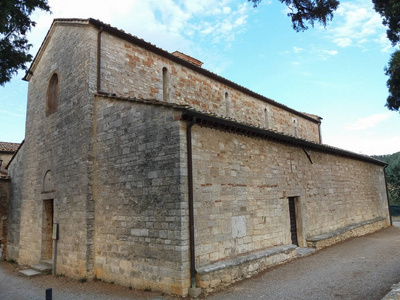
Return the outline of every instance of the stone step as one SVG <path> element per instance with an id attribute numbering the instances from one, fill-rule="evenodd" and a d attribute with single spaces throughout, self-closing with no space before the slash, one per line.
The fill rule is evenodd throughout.
<path id="1" fill-rule="evenodd" d="M 314 248 L 307 248 L 299 247 L 295 249 L 295 252 L 296 256 L 301 257 L 307 256 L 312 254 L 317 250 Z"/>
<path id="2" fill-rule="evenodd" d="M 38 263 L 43 264 L 45 264 L 51 266 L 53 265 L 53 260 L 51 259 L 43 259 Z"/>
<path id="3" fill-rule="evenodd" d="M 51 266 L 47 264 L 43 264 L 39 263 L 41 264 L 32 265 L 31 268 L 39 272 L 47 272 L 52 270 L 52 266 Z"/>
<path id="4" fill-rule="evenodd" d="M 25 269 L 27 270 L 23 270 L 19 271 L 19 274 L 27 277 L 31 277 L 35 276 L 42 275 L 42 273 L 32 269 Z"/>

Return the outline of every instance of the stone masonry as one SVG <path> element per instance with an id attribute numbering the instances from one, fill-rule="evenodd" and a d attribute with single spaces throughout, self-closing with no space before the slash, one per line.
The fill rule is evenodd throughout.
<path id="1" fill-rule="evenodd" d="M 200 67 L 200 62 L 183 54 L 178 57 L 96 20 L 60 19 L 54 21 L 25 78 L 29 83 L 26 134 L 25 141 L 9 166 L 10 183 L 7 258 L 17 260 L 20 264 L 31 265 L 51 256 L 53 223 L 58 224 L 59 232 L 56 257 L 56 272 L 74 278 L 95 278 L 137 288 L 157 290 L 170 294 L 187 296 L 193 283 L 207 292 L 295 257 L 299 247 L 316 247 L 389 226 L 389 220 L 383 163 L 374 159 L 320 144 L 320 117 L 299 112 L 248 90 Z M 193 220 L 189 212 L 193 198 Z M 318 245 L 311 244 L 318 237 Z"/>

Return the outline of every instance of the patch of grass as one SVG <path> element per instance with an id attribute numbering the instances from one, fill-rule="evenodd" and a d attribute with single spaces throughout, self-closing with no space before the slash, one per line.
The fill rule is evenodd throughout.
<path id="1" fill-rule="evenodd" d="M 8 262 L 14 264 L 18 263 L 17 262 L 17 261 L 13 259 L 9 259 Z"/>
<path id="2" fill-rule="evenodd" d="M 114 281 L 111 281 L 110 284 L 114 284 Z"/>
<path id="3" fill-rule="evenodd" d="M 143 290 L 146 292 L 151 292 L 151 288 L 148 287 Z"/>
<path id="4" fill-rule="evenodd" d="M 80 281 L 78 282 L 83 283 L 87 282 L 87 278 L 85 277 L 82 278 L 78 280 Z"/>
<path id="5" fill-rule="evenodd" d="M 65 276 L 65 274 L 61 273 L 60 274 L 56 274 L 56 278 L 66 277 Z"/>
<path id="6" fill-rule="evenodd" d="M 132 290 L 132 286 L 129 286 L 129 290 Z"/>

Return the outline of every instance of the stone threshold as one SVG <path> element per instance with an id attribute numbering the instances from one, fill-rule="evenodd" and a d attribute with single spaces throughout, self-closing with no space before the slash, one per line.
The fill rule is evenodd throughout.
<path id="1" fill-rule="evenodd" d="M 383 221 L 386 221 L 386 218 L 382 217 L 378 217 L 373 219 L 357 223 L 352 224 L 324 234 L 313 236 L 306 239 L 308 247 L 312 247 L 318 249 L 322 248 L 320 247 L 322 246 L 318 245 L 325 241 L 330 239 L 337 238 L 342 235 L 348 234 L 353 230 L 369 225 Z M 347 237 L 343 238 L 346 239 Z"/>
<path id="2" fill-rule="evenodd" d="M 31 268 L 26 269 L 22 270 L 19 271 L 19 274 L 27 277 L 31 277 L 40 275 L 44 275 L 49 274 L 52 270 L 52 260 L 41 260 L 39 263 L 39 264 L 32 265 Z"/>
<path id="3" fill-rule="evenodd" d="M 251 253 L 230 259 L 225 260 L 217 262 L 204 266 L 196 268 L 196 270 L 199 275 L 209 273 L 228 268 L 244 264 L 245 263 L 283 253 L 286 254 L 296 249 L 298 246 L 290 244 L 289 245 L 285 245 L 271 248 L 264 250 Z"/>

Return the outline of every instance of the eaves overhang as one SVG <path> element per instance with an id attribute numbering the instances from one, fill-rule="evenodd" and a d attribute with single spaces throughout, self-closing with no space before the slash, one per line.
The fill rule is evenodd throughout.
<path id="1" fill-rule="evenodd" d="M 355 159 L 367 162 L 384 167 L 386 167 L 387 163 L 368 156 L 359 154 L 338 148 L 322 144 L 318 144 L 310 141 L 301 139 L 291 136 L 268 130 L 239 123 L 235 121 L 206 114 L 188 109 L 184 109 L 182 112 L 182 120 L 189 122 L 195 120 L 195 124 L 200 126 L 212 128 L 223 131 L 231 132 L 232 133 L 245 135 L 251 137 L 268 140 L 293 146 L 300 147 L 307 150 L 312 150 Z"/>

